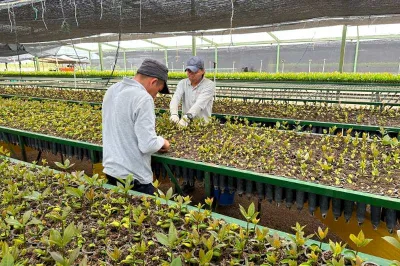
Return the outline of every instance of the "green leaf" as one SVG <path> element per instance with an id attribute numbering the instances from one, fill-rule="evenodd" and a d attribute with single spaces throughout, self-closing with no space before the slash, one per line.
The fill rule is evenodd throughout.
<path id="1" fill-rule="evenodd" d="M 60 253 L 56 252 L 50 252 L 51 257 L 57 262 L 63 265 L 65 264 L 65 260 Z"/>
<path id="2" fill-rule="evenodd" d="M 27 226 L 30 225 L 38 225 L 43 223 L 38 219 L 34 217 L 33 217 L 31 221 L 26 224 Z"/>
<path id="3" fill-rule="evenodd" d="M 60 232 L 56 231 L 58 230 L 52 229 L 51 229 L 50 233 L 49 242 L 52 244 L 54 244 L 60 247 L 63 247 L 63 243 L 62 238 Z"/>
<path id="4" fill-rule="evenodd" d="M 17 220 L 13 218 L 9 218 L 5 219 L 5 220 L 8 224 L 13 226 L 16 227 L 23 227 L 23 225 Z"/>
<path id="5" fill-rule="evenodd" d="M 88 260 L 86 254 L 80 263 L 79 266 L 87 266 L 88 264 Z"/>
<path id="6" fill-rule="evenodd" d="M 389 243 L 394 246 L 398 249 L 400 249 L 400 242 L 396 239 L 393 237 L 389 236 L 386 236 L 382 238 Z"/>
<path id="7" fill-rule="evenodd" d="M 168 236 L 162 233 L 155 233 L 156 237 L 158 241 L 159 242 L 163 245 L 169 247 L 170 247 L 170 244 L 168 240 Z"/>
<path id="8" fill-rule="evenodd" d="M 14 266 L 14 257 L 9 253 L 4 256 L 3 257 L 2 262 L 1 260 L 0 266 Z"/>
<path id="9" fill-rule="evenodd" d="M 353 242 L 358 246 L 359 246 L 360 242 L 360 240 L 353 234 L 352 233 L 349 237 L 352 241 Z"/>
<path id="10" fill-rule="evenodd" d="M 50 187 L 48 187 L 43 191 L 42 196 L 45 197 L 46 197 L 52 193 L 50 192 L 52 192 Z"/>
<path id="11" fill-rule="evenodd" d="M 171 263 L 170 266 L 182 266 L 182 262 L 180 257 L 175 258 Z"/>
<path id="12" fill-rule="evenodd" d="M 253 202 L 252 202 L 249 207 L 248 210 L 248 216 L 251 217 L 254 215 L 255 211 L 255 206 Z"/>
<path id="13" fill-rule="evenodd" d="M 56 166 L 62 169 L 66 169 L 64 165 L 62 163 L 58 162 L 54 162 Z"/>
<path id="14" fill-rule="evenodd" d="M 176 229 L 173 223 L 171 222 L 169 229 L 168 240 L 171 246 L 175 243 L 178 237 L 178 234 Z"/>
<path id="15" fill-rule="evenodd" d="M 205 258 L 204 258 L 207 263 L 211 261 L 213 256 L 213 250 L 209 250 L 206 254 Z"/>
<path id="16" fill-rule="evenodd" d="M 35 191 L 33 191 L 30 195 L 24 196 L 24 199 L 33 200 L 39 200 L 39 199 L 41 195 L 39 192 Z"/>
<path id="17" fill-rule="evenodd" d="M 71 187 L 67 187 L 66 190 L 67 194 L 74 196 L 78 198 L 81 198 L 83 196 L 83 192 L 77 188 Z"/>
<path id="18" fill-rule="evenodd" d="M 203 249 L 200 249 L 199 254 L 199 258 L 201 263 L 203 264 L 206 262 L 203 261 L 205 256 L 205 253 Z"/>
<path id="19" fill-rule="evenodd" d="M 32 211 L 30 210 L 28 211 L 26 211 L 23 215 L 22 224 L 27 224 L 27 223 L 29 220 L 32 214 Z"/>
<path id="20" fill-rule="evenodd" d="M 172 197 L 173 191 L 172 187 L 170 187 L 167 192 L 165 198 L 167 200 L 171 199 Z"/>
<path id="21" fill-rule="evenodd" d="M 68 225 L 64 232 L 63 241 L 64 246 L 66 246 L 76 234 L 77 232 L 77 230 L 73 222 L 72 223 Z"/>
<path id="22" fill-rule="evenodd" d="M 79 247 L 75 249 L 70 253 L 68 261 L 70 265 L 73 265 L 74 262 L 77 258 L 78 257 L 80 252 L 80 248 Z"/>
<path id="23" fill-rule="evenodd" d="M 64 161 L 64 165 L 66 168 L 70 167 L 71 164 L 70 163 L 69 159 L 67 159 Z"/>
<path id="24" fill-rule="evenodd" d="M 70 206 L 66 206 L 68 207 L 63 208 L 62 214 L 61 216 L 63 220 L 65 220 L 69 213 L 70 213 L 72 209 Z"/>
<path id="25" fill-rule="evenodd" d="M 343 252 L 344 256 L 348 259 L 352 259 L 356 258 L 356 255 L 354 251 L 350 250 L 347 250 Z"/>
<path id="26" fill-rule="evenodd" d="M 242 206 L 239 204 L 240 211 L 243 216 L 247 219 L 247 213 L 243 206 Z"/>
<path id="27" fill-rule="evenodd" d="M 389 135 L 385 135 L 382 139 L 383 146 L 384 145 L 390 145 L 392 142 L 392 140 Z"/>

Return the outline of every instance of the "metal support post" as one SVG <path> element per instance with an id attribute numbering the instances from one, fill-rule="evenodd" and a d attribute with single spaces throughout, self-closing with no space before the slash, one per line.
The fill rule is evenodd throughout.
<path id="1" fill-rule="evenodd" d="M 126 51 L 124 48 L 123 52 L 124 66 L 124 70 L 126 73 L 127 69 L 127 65 L 126 56 Z"/>
<path id="2" fill-rule="evenodd" d="M 59 71 L 58 60 L 57 55 L 55 56 L 56 62 L 56 67 L 57 71 Z"/>
<path id="3" fill-rule="evenodd" d="M 400 56 L 399 58 L 399 64 L 398 71 L 398 75 L 400 75 Z"/>
<path id="4" fill-rule="evenodd" d="M 339 67 L 339 72 L 342 73 L 343 73 L 344 63 L 345 50 L 346 42 L 347 29 L 347 25 L 343 25 L 342 38 L 340 54 Z"/>
<path id="5" fill-rule="evenodd" d="M 280 46 L 279 42 L 277 48 L 276 63 L 276 73 L 280 72 L 279 71 L 280 54 Z M 283 70 L 282 71 L 283 73 Z"/>
<path id="6" fill-rule="evenodd" d="M 312 60 L 310 58 L 309 60 L 309 67 L 308 71 L 310 74 L 311 70 L 311 64 Z"/>
<path id="7" fill-rule="evenodd" d="M 216 75 L 218 71 L 217 68 L 218 70 L 218 48 L 217 46 L 215 47 L 214 62 L 215 60 L 214 65 L 214 83 L 216 80 Z"/>
<path id="8" fill-rule="evenodd" d="M 100 70 L 103 71 L 103 54 L 102 47 L 101 43 L 98 43 L 98 50 L 100 62 Z"/>
<path id="9" fill-rule="evenodd" d="M 359 29 L 357 25 L 357 38 L 355 54 L 354 63 L 353 72 L 356 73 L 357 71 L 358 54 L 359 52 Z"/>
<path id="10" fill-rule="evenodd" d="M 91 64 L 92 66 L 92 60 L 91 53 L 89 50 L 88 54 L 89 52 L 89 63 L 91 68 L 92 68 Z"/>
<path id="11" fill-rule="evenodd" d="M 326 71 L 325 70 L 326 59 L 323 60 L 323 65 L 322 72 Z"/>
<path id="12" fill-rule="evenodd" d="M 168 165 L 166 163 L 162 163 L 163 166 L 166 170 L 169 177 L 173 183 L 174 183 L 176 192 L 181 195 L 183 194 L 181 187 L 180 187 L 178 182 Z"/>
<path id="13" fill-rule="evenodd" d="M 196 48 L 196 36 L 192 36 L 192 55 L 195 56 L 196 56 L 197 53 Z"/>
<path id="14" fill-rule="evenodd" d="M 165 63 L 165 64 L 168 68 L 168 51 L 166 48 L 164 51 Z"/>
<path id="15" fill-rule="evenodd" d="M 34 59 L 35 63 L 35 69 L 36 71 L 40 71 L 39 60 L 38 62 L 38 58 L 37 55 Z"/>

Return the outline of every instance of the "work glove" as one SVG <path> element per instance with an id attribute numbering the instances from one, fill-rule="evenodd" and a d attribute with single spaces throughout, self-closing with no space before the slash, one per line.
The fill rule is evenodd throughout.
<path id="1" fill-rule="evenodd" d="M 189 123 L 189 117 L 188 119 L 187 115 L 184 115 L 179 121 L 178 125 L 182 127 L 187 127 Z"/>
<path id="2" fill-rule="evenodd" d="M 174 123 L 178 123 L 180 120 L 179 116 L 176 114 L 174 114 L 170 116 L 170 121 Z"/>

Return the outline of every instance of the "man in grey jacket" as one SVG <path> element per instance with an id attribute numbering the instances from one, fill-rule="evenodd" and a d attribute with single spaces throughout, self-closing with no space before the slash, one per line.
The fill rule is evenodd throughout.
<path id="1" fill-rule="evenodd" d="M 207 122 L 208 122 L 211 115 L 215 91 L 215 83 L 212 81 L 204 77 L 205 73 L 204 62 L 199 56 L 194 56 L 189 59 L 185 70 L 188 78 L 181 80 L 178 84 L 175 92 L 170 103 L 170 120 L 182 127 L 186 127 L 191 122 L 193 118 L 200 118 Z M 192 181 L 184 180 L 182 189 L 185 194 L 189 193 L 194 190 L 194 183 L 190 183 Z M 182 100 L 182 116 L 180 119 L 178 112 L 178 106 Z"/>
<path id="2" fill-rule="evenodd" d="M 126 78 L 110 87 L 105 94 L 102 107 L 103 161 L 104 171 L 110 184 L 116 185 L 117 178 L 126 179 L 128 175 L 132 175 L 134 182 L 133 190 L 149 194 L 154 194 L 154 188 L 152 184 L 153 178 L 153 174 L 151 168 L 151 155 L 158 151 L 163 152 L 167 152 L 170 146 L 169 142 L 163 138 L 156 135 L 155 128 L 155 122 L 154 99 L 158 92 L 168 94 L 169 90 L 167 84 L 168 70 L 166 66 L 155 60 L 149 59 L 145 59 L 133 79 Z"/>
<path id="3" fill-rule="evenodd" d="M 215 83 L 212 81 L 204 77 L 205 73 L 204 62 L 199 56 L 194 56 L 189 59 L 185 70 L 189 78 L 181 80 L 178 84 L 175 92 L 170 103 L 170 120 L 178 124 L 183 127 L 186 127 L 192 119 L 197 117 L 203 119 L 207 122 L 211 116 L 214 96 L 215 92 Z M 178 106 L 182 99 L 182 117 L 180 118 L 178 114 Z"/>

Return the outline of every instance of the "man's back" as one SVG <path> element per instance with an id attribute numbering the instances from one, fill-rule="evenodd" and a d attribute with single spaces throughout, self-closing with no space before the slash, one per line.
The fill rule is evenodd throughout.
<path id="1" fill-rule="evenodd" d="M 105 95 L 103 102 L 102 116 L 103 120 L 103 160 L 104 172 L 110 176 L 126 178 L 127 175 L 132 174 L 141 184 L 147 184 L 152 182 L 152 173 L 150 164 L 151 160 L 151 154 L 160 149 L 164 142 L 163 138 L 155 136 L 155 124 L 154 103 L 152 98 L 146 91 L 142 85 L 134 80 L 125 78 L 122 82 L 115 84 L 108 89 Z"/>

